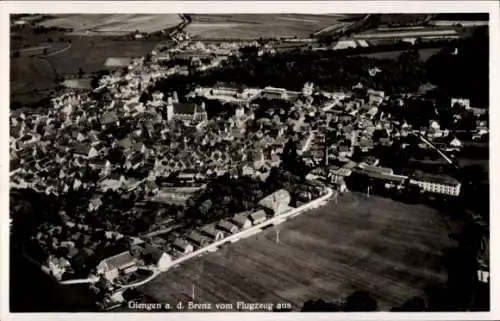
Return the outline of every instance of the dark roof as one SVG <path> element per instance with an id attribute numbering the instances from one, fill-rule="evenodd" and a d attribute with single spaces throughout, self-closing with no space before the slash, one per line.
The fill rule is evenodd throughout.
<path id="1" fill-rule="evenodd" d="M 163 251 L 153 246 L 149 245 L 147 245 L 144 250 L 143 253 L 143 255 L 150 255 L 152 259 L 156 262 L 158 262 L 161 257 L 164 253 Z"/>
<path id="2" fill-rule="evenodd" d="M 435 174 L 427 173 L 420 171 L 415 171 L 411 176 L 411 178 L 416 180 L 423 181 L 431 182 L 440 184 L 451 185 L 456 185 L 460 183 L 458 180 L 450 176 L 441 174 Z"/>
<path id="3" fill-rule="evenodd" d="M 230 222 L 225 220 L 221 220 L 217 225 L 217 228 L 230 232 L 233 229 L 238 227 L 236 226 Z"/>
<path id="4" fill-rule="evenodd" d="M 188 103 L 174 103 L 173 106 L 173 110 L 174 114 L 193 114 L 196 112 L 197 108 L 196 109 L 197 105 L 196 104 Z"/>
<path id="5" fill-rule="evenodd" d="M 17 159 L 11 159 L 10 162 L 10 171 L 13 171 L 19 168 L 20 166 L 20 160 L 16 158 Z"/>
<path id="6" fill-rule="evenodd" d="M 124 252 L 103 260 L 105 262 L 109 269 L 118 268 L 132 264 L 136 261 L 135 260 L 130 253 L 131 252 L 125 251 L 127 252 Z"/>
<path id="7" fill-rule="evenodd" d="M 101 123 L 106 124 L 117 122 L 119 120 L 116 114 L 117 113 L 111 112 L 105 112 L 101 117 Z"/>
<path id="8" fill-rule="evenodd" d="M 259 211 L 251 213 L 249 216 L 252 221 L 255 222 L 256 220 L 265 219 L 267 218 L 265 211 L 261 210 L 259 210 Z"/>
<path id="9" fill-rule="evenodd" d="M 160 188 L 159 187 L 156 183 L 156 182 L 149 180 L 146 181 L 146 186 L 150 189 L 152 190 Z"/>
<path id="10" fill-rule="evenodd" d="M 247 211 L 242 213 L 236 214 L 233 218 L 232 216 L 232 221 L 238 226 L 240 227 L 244 226 L 245 223 L 249 220 Z"/>
<path id="11" fill-rule="evenodd" d="M 207 225 L 202 228 L 201 229 L 200 231 L 205 234 L 214 238 L 216 237 L 218 233 L 221 233 L 215 229 L 214 225 L 210 224 L 211 225 Z"/>
<path id="12" fill-rule="evenodd" d="M 78 143 L 73 146 L 74 153 L 87 156 L 89 154 L 91 147 L 90 145 L 82 143 Z"/>

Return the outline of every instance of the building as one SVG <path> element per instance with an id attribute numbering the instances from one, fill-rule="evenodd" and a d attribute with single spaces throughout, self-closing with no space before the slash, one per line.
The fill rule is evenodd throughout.
<path id="1" fill-rule="evenodd" d="M 167 121 L 178 120 L 194 124 L 197 124 L 206 122 L 208 118 L 204 103 L 200 105 L 195 104 L 191 103 L 183 103 L 173 102 L 170 98 L 166 105 L 167 113 Z"/>
<path id="2" fill-rule="evenodd" d="M 148 264 L 152 265 L 157 268 L 161 271 L 166 271 L 170 265 L 172 261 L 172 258 L 166 253 L 155 247 L 149 245 L 144 249 L 143 253 L 143 257 L 146 264 Z"/>
<path id="3" fill-rule="evenodd" d="M 459 98 L 452 98 L 451 101 L 451 107 L 453 108 L 457 105 L 467 109 L 470 108 L 470 101 L 469 99 Z"/>
<path id="4" fill-rule="evenodd" d="M 187 240 L 188 241 L 198 247 L 202 248 L 210 244 L 210 241 L 205 237 L 201 234 L 195 231 L 193 231 L 188 235 Z"/>
<path id="5" fill-rule="evenodd" d="M 357 166 L 367 172 L 373 172 L 383 174 L 393 175 L 393 170 L 390 168 L 382 167 L 378 166 L 374 166 L 366 165 L 361 163 Z"/>
<path id="6" fill-rule="evenodd" d="M 273 215 L 279 215 L 288 210 L 291 199 L 291 195 L 288 191 L 284 189 L 280 189 L 269 195 L 261 200 L 258 204 L 263 207 L 272 211 Z"/>
<path id="7" fill-rule="evenodd" d="M 187 254 L 193 252 L 194 249 L 192 244 L 191 244 L 185 240 L 180 238 L 176 239 L 172 246 L 173 246 L 174 249 L 182 253 L 183 254 Z"/>
<path id="8" fill-rule="evenodd" d="M 267 99 L 284 99 L 284 100 L 288 99 L 288 94 L 286 89 L 282 88 L 277 88 L 268 86 L 264 88 L 261 92 L 261 96 Z"/>
<path id="9" fill-rule="evenodd" d="M 204 236 L 208 237 L 213 241 L 218 241 L 224 238 L 224 235 L 222 231 L 216 229 L 214 225 L 212 224 L 208 224 L 210 225 L 206 225 L 200 229 L 200 231 Z"/>
<path id="10" fill-rule="evenodd" d="M 419 171 L 415 171 L 410 178 L 410 183 L 418 186 L 422 189 L 427 192 L 447 195 L 456 196 L 460 194 L 461 183 L 457 180 L 452 177 L 444 175 L 432 174 Z"/>
<path id="11" fill-rule="evenodd" d="M 314 84 L 310 82 L 306 82 L 303 87 L 302 91 L 302 95 L 305 97 L 308 97 L 312 95 L 313 93 L 314 88 Z"/>
<path id="12" fill-rule="evenodd" d="M 249 213 L 247 212 L 243 212 L 235 215 L 231 220 L 231 222 L 235 224 L 238 228 L 239 230 L 243 230 L 251 227 L 252 225 L 252 223 L 248 217 Z"/>
<path id="13" fill-rule="evenodd" d="M 230 234 L 234 234 L 238 232 L 238 227 L 230 222 L 225 220 L 221 220 L 216 226 L 217 229 L 225 233 Z"/>
<path id="14" fill-rule="evenodd" d="M 253 226 L 258 225 L 266 221 L 268 219 L 264 210 L 259 210 L 257 211 L 252 213 L 248 216 L 252 222 Z"/>
<path id="15" fill-rule="evenodd" d="M 129 251 L 126 251 L 111 257 L 103 260 L 98 264 L 97 269 L 97 274 L 103 274 L 106 279 L 112 280 L 118 277 L 120 273 L 131 273 L 137 271 L 136 262 L 134 258 Z"/>

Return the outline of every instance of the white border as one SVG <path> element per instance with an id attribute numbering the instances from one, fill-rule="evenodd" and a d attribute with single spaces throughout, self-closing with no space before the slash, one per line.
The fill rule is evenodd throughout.
<path id="1" fill-rule="evenodd" d="M 0 53 L 0 63 L 2 74 L 0 81 L 0 97 L 1 101 L 0 116 L 4 126 L 0 126 L 0 145 L 3 151 L 0 166 L 0 174 L 2 178 L 0 185 L 0 201 L 2 213 L 0 217 L 0 252 L 1 256 L 0 275 L 0 320 L 23 320 L 27 319 L 46 320 L 62 319 L 77 320 L 100 317 L 108 320 L 114 318 L 114 314 L 56 313 L 34 314 L 9 314 L 8 297 L 9 293 L 8 232 L 8 166 L 9 160 L 8 147 L 9 127 L 8 123 L 9 93 L 9 13 L 205 13 L 396 13 L 479 12 L 490 12 L 490 113 L 491 126 L 490 161 L 490 218 L 491 231 L 498 229 L 497 207 L 494 195 L 500 195 L 496 180 L 500 172 L 494 164 L 499 163 L 496 153 L 500 138 L 495 135 L 500 124 L 498 118 L 500 78 L 498 61 L 500 44 L 499 6 L 497 1 L 337 1 L 333 2 L 321 1 L 290 1 L 286 2 L 266 1 L 190 1 L 186 2 L 172 1 L 119 1 L 42 1 L 0 1 Z M 491 313 L 390 313 L 386 312 L 370 313 L 242 313 L 189 313 L 149 314 L 121 313 L 120 317 L 123 321 L 141 318 L 180 320 L 232 319 L 247 320 L 261 319 L 266 320 L 306 320 L 310 319 L 325 320 L 402 320 L 500 320 L 500 308 L 492 302 L 500 302 L 499 290 L 500 286 L 495 273 L 500 265 L 496 244 L 500 244 L 500 236 L 490 232 L 492 245 L 490 254 L 491 270 Z"/>

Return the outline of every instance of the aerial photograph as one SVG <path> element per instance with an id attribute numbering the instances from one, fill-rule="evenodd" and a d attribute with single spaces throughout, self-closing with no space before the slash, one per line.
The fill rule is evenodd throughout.
<path id="1" fill-rule="evenodd" d="M 326 13 L 318 14 L 162 14 L 44 14 L 10 14 L 9 209 L 9 312 L 418 312 L 490 311 L 490 208 L 489 153 L 490 57 L 490 13 Z"/>

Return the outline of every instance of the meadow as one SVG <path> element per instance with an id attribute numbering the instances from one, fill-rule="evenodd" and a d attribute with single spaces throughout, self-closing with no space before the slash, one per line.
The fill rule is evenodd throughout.
<path id="1" fill-rule="evenodd" d="M 342 20 L 347 17 L 343 15 L 277 14 L 271 16 L 267 14 L 246 14 L 224 15 L 196 15 L 192 15 L 192 22 L 187 26 L 185 30 L 190 33 L 193 38 L 201 40 L 208 39 L 234 39 L 249 40 L 261 38 L 279 38 L 308 37 L 313 33 L 327 27 L 344 23 Z"/>
<path id="2" fill-rule="evenodd" d="M 64 14 L 56 16 L 52 19 L 46 20 L 40 23 L 44 27 L 55 27 L 70 28 L 74 30 L 69 34 L 80 35 L 87 34 L 88 30 L 90 34 L 109 35 L 124 35 L 137 30 L 141 32 L 151 33 L 163 29 L 173 27 L 181 22 L 180 17 L 176 14 Z"/>
<path id="3" fill-rule="evenodd" d="M 195 302 L 221 302 L 234 303 L 238 301 L 271 303 L 286 302 L 291 304 L 294 311 L 299 311 L 306 300 L 322 298 L 326 301 L 341 301 L 356 290 L 367 290 L 377 299 L 380 310 L 388 310 L 401 304 L 413 296 L 425 296 L 425 287 L 446 282 L 447 275 L 443 265 L 443 250 L 456 244 L 448 236 L 455 227 L 444 217 L 434 210 L 423 205 L 409 205 L 374 196 L 367 199 L 365 195 L 355 193 L 341 197 L 339 204 L 331 203 L 303 214 L 276 227 L 269 228 L 256 235 L 227 246 L 215 252 L 191 260 L 163 274 L 139 290 L 160 302 L 174 303 L 191 296 L 194 288 Z M 275 229 L 279 228 L 279 239 Z"/>

